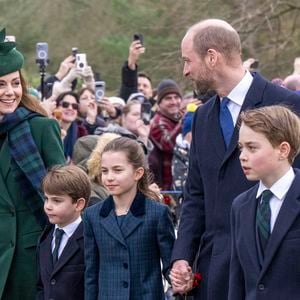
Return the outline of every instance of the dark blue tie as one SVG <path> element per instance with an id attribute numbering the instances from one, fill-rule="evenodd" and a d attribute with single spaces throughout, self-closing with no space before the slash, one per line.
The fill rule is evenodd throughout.
<path id="1" fill-rule="evenodd" d="M 59 249 L 63 234 L 64 234 L 64 230 L 62 229 L 56 228 L 55 233 L 55 245 L 54 250 L 52 254 L 53 261 L 53 265 L 55 265 L 55 263 L 56 263 L 58 259 L 58 255 Z"/>
<path id="2" fill-rule="evenodd" d="M 227 105 L 229 104 L 230 99 L 226 97 L 223 97 L 222 101 L 220 103 L 220 112 L 219 116 L 220 124 L 222 131 L 225 144 L 227 148 L 229 144 L 234 130 L 234 126 L 232 117 Z"/>
<path id="3" fill-rule="evenodd" d="M 273 195 L 271 191 L 269 190 L 265 190 L 262 194 L 259 202 L 257 208 L 256 219 L 256 223 L 259 239 L 260 245 L 262 252 L 263 255 L 269 239 L 271 232 L 270 221 L 271 223 L 271 214 L 270 201 Z"/>

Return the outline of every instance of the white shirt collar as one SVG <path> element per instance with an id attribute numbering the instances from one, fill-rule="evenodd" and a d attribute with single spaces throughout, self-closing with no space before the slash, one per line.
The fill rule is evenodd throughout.
<path id="1" fill-rule="evenodd" d="M 290 168 L 284 176 L 283 176 L 272 185 L 270 189 L 274 196 L 280 200 L 283 201 L 284 197 L 288 191 L 295 177 L 294 169 L 291 166 Z M 259 187 L 257 193 L 257 198 L 261 196 L 262 192 L 268 188 L 260 181 L 259 183 Z"/>
<path id="2" fill-rule="evenodd" d="M 251 85 L 253 80 L 253 76 L 251 74 L 247 69 L 246 72 L 243 78 L 242 79 L 233 89 L 227 96 L 231 101 L 240 106 L 242 106 L 243 103 L 247 93 Z"/>
<path id="3" fill-rule="evenodd" d="M 79 216 L 76 220 L 69 224 L 61 228 L 56 225 L 55 224 L 55 229 L 58 228 L 63 229 L 65 234 L 70 238 L 75 231 L 82 220 L 81 216 Z M 53 236 L 55 231 L 54 229 Z"/>

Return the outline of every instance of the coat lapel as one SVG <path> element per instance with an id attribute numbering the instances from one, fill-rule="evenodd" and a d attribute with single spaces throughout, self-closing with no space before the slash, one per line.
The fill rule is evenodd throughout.
<path id="1" fill-rule="evenodd" d="M 226 151 L 225 145 L 223 137 L 221 130 L 219 119 L 220 101 L 218 96 L 214 96 L 214 98 L 210 101 L 213 101 L 212 105 L 209 111 L 207 116 L 208 120 L 207 124 L 209 124 L 209 128 L 206 128 L 211 144 L 213 144 L 216 152 L 220 159 L 223 159 Z"/>
<path id="2" fill-rule="evenodd" d="M 43 260 L 46 266 L 46 271 L 50 278 L 53 270 L 52 255 L 52 249 L 51 245 L 52 241 L 53 233 L 55 227 L 51 225 L 47 227 L 46 227 L 43 233 L 41 239 L 44 235 L 48 235 L 47 236 L 40 244 L 40 253 L 43 253 Z"/>
<path id="3" fill-rule="evenodd" d="M 116 219 L 116 214 L 115 216 L 114 210 L 111 210 L 108 216 L 101 218 L 100 221 L 104 229 L 115 239 L 125 246 L 127 246 L 121 231 Z"/>
<path id="4" fill-rule="evenodd" d="M 143 223 L 143 219 L 141 217 L 137 217 L 132 214 L 131 211 L 129 211 L 124 220 L 121 227 L 123 234 L 124 239 L 125 239 L 139 226 Z"/>
<path id="5" fill-rule="evenodd" d="M 3 179 L 5 180 L 7 176 L 10 169 L 11 162 L 10 161 L 11 156 L 9 151 L 8 142 L 8 138 L 6 137 L 2 146 L 0 149 L 0 157 L 2 158 L 1 163 L 1 167 Z"/>
<path id="6" fill-rule="evenodd" d="M 256 220 L 256 211 L 257 201 L 256 196 L 257 190 L 257 186 L 255 186 L 252 190 L 248 197 L 249 197 L 248 201 L 241 207 L 240 214 L 240 219 L 242 220 L 241 224 L 247 224 L 247 226 L 242 226 L 241 230 L 243 231 L 243 236 L 247 237 L 244 239 L 246 243 L 246 250 L 251 258 L 252 260 L 252 264 L 256 267 L 258 274 L 260 270 L 260 266 L 257 253 L 257 248 L 255 228 Z"/>
<path id="7" fill-rule="evenodd" d="M 261 277 L 267 269 L 275 255 L 277 250 L 285 236 L 295 220 L 300 214 L 300 187 L 298 183 L 300 179 L 300 172 L 296 172 L 296 177 L 287 194 L 280 210 L 277 218 L 265 252 L 265 257 L 262 268 L 261 273 Z"/>
<path id="8" fill-rule="evenodd" d="M 11 199 L 8 192 L 5 184 L 8 173 L 10 169 L 10 159 L 9 149 L 7 143 L 7 138 L 6 138 L 0 150 L 1 163 L 0 178 L 2 177 L 2 180 L 0 180 L 0 191 L 1 191 L 0 195 L 0 199 L 1 199 L 6 202 L 10 205 L 12 205 L 12 202 L 8 200 L 10 200 Z"/>
<path id="9" fill-rule="evenodd" d="M 62 253 L 54 267 L 53 271 L 53 275 L 54 274 L 60 270 L 63 266 L 67 264 L 67 263 L 80 249 L 78 242 L 79 239 L 83 239 L 83 223 L 81 222 L 71 237 L 68 241 Z"/>

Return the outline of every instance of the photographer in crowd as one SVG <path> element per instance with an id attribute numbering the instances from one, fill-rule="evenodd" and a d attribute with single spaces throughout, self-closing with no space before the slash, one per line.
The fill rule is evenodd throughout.
<path id="1" fill-rule="evenodd" d="M 152 83 L 151 79 L 147 74 L 143 73 L 138 73 L 138 67 L 137 62 L 141 54 L 145 53 L 145 48 L 140 40 L 133 40 L 129 48 L 129 52 L 128 59 L 124 64 L 122 68 L 121 79 L 122 80 L 120 92 L 120 97 L 126 100 L 130 97 L 131 94 L 139 92 L 141 93 L 151 102 L 152 106 L 156 103 L 153 97 Z"/>

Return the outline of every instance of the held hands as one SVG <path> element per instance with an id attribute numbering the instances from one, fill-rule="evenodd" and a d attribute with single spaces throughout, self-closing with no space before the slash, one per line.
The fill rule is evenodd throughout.
<path id="1" fill-rule="evenodd" d="M 192 270 L 187 261 L 183 260 L 178 260 L 176 261 L 175 261 L 171 270 L 170 275 L 172 286 L 172 287 L 174 294 L 177 293 L 183 294 L 188 292 L 189 291 L 193 288 L 194 276 L 192 272 Z"/>
<path id="2" fill-rule="evenodd" d="M 138 59 L 141 54 L 145 53 L 145 47 L 141 44 L 142 43 L 138 40 L 132 42 L 129 48 L 128 65 L 128 66 L 131 70 L 135 70 L 136 68 L 136 63 Z"/>

